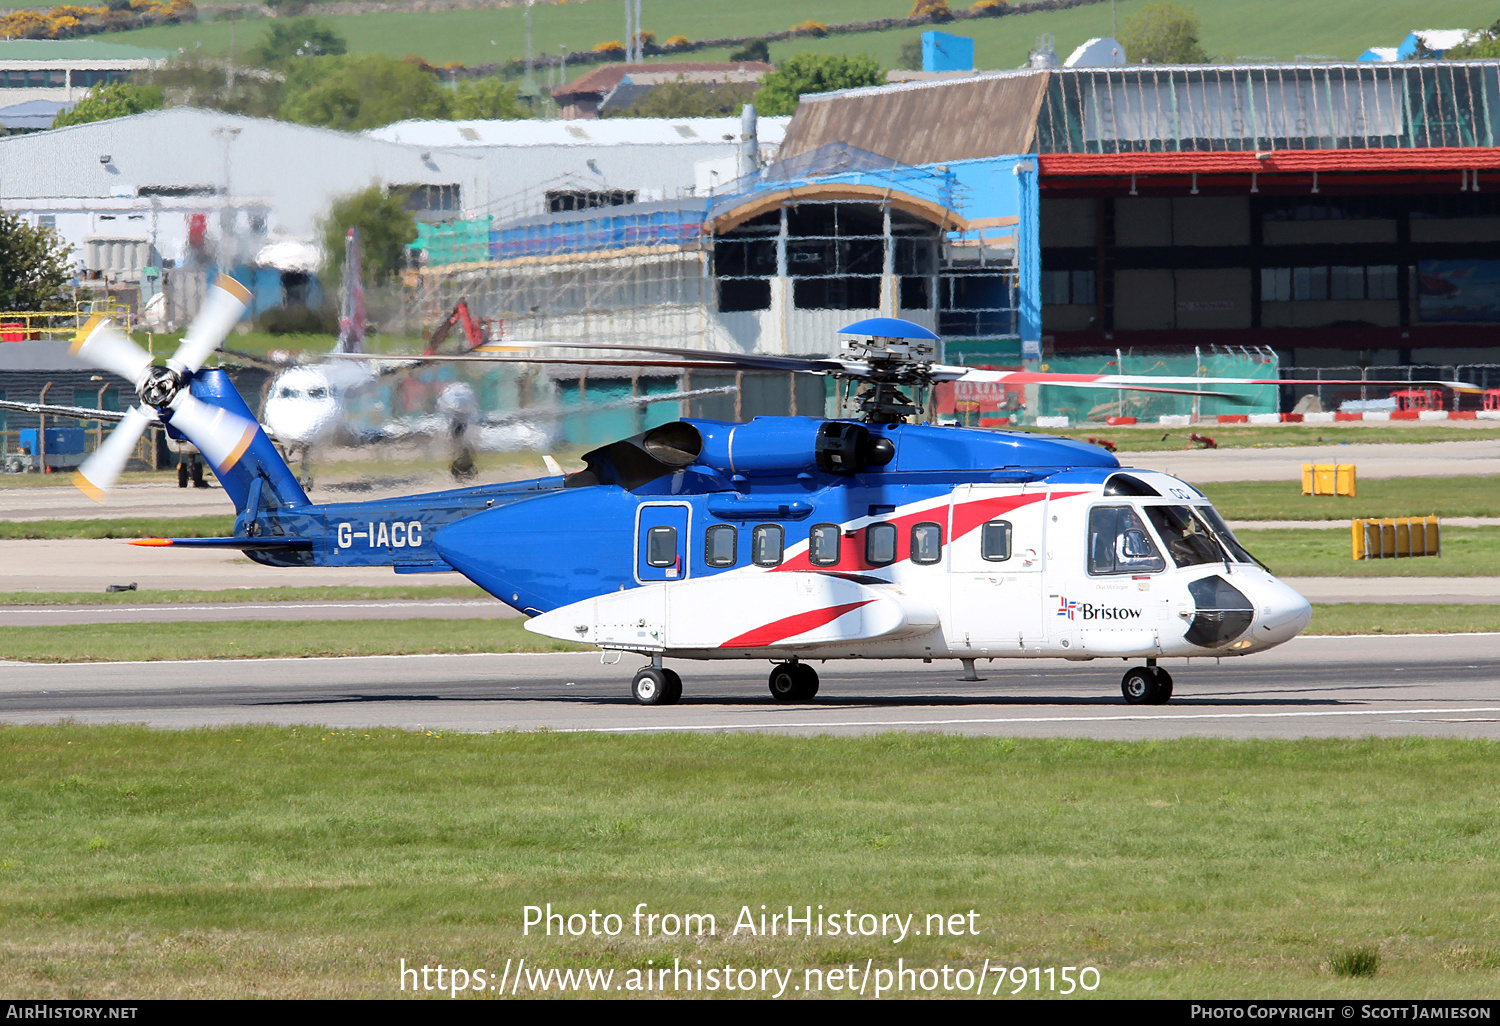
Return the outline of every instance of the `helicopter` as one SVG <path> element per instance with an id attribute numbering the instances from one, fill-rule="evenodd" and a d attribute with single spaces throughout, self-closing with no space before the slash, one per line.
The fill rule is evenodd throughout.
<path id="1" fill-rule="evenodd" d="M 832 375 L 839 380 L 851 418 L 763 417 L 744 423 L 685 418 L 594 449 L 576 473 L 371 501 L 313 505 L 221 370 L 201 368 L 237 297 L 232 283 L 221 282 L 174 356 L 161 368 L 107 321 L 87 327 L 76 344 L 80 358 L 135 381 L 141 402 L 76 476 L 84 490 L 107 490 L 139 433 L 154 419 L 201 448 L 238 511 L 232 537 L 136 540 L 131 544 L 242 549 L 250 559 L 272 566 L 386 565 L 398 573 L 458 572 L 527 617 L 528 631 L 646 658 L 630 687 L 638 704 L 669 705 L 681 699 L 682 678 L 665 660 L 770 660 L 769 691 L 777 702 L 809 701 L 820 689 L 814 663 L 834 659 L 956 659 L 973 681 L 980 660 L 1051 657 L 1134 661 L 1120 683 L 1127 704 L 1168 702 L 1174 682 L 1161 659 L 1254 654 L 1293 639 L 1310 622 L 1311 605 L 1248 553 L 1202 491 L 1167 474 L 1127 468 L 1102 448 L 1051 436 L 912 423 L 935 382 L 977 375 L 1003 380 L 1009 372 L 973 371 L 934 363 L 936 336 L 913 322 L 878 317 L 848 325 L 850 356 L 833 359 L 710 353 L 661 347 L 596 346 L 595 362 L 616 362 L 621 348 L 643 350 L 662 366 L 728 365 Z M 1180 391 L 1156 378 L 1106 377 L 1085 386 Z M 480 359 L 539 359 L 497 350 Z M 1193 379 L 1194 395 L 1205 385 L 1234 379 Z"/>

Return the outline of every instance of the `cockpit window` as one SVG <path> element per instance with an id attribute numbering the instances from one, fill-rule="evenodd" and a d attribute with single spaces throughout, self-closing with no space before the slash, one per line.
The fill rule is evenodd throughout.
<path id="1" fill-rule="evenodd" d="M 1188 506 L 1147 506 L 1144 510 L 1166 547 L 1176 566 L 1183 567 L 1219 562 L 1225 559 L 1224 553 L 1214 541 L 1207 525 Z"/>
<path id="2" fill-rule="evenodd" d="M 1253 556 L 1242 546 L 1216 509 L 1211 506 L 1196 506 L 1192 508 L 1207 521 L 1227 548 L 1235 561 L 1247 563 L 1257 562 Z"/>
<path id="3" fill-rule="evenodd" d="M 294 399 L 300 397 L 300 392 L 296 389 L 289 386 L 283 386 L 279 391 L 278 398 Z"/>
<path id="4" fill-rule="evenodd" d="M 316 386 L 308 389 L 308 397 L 312 399 L 319 400 L 327 398 L 328 393 L 326 388 L 320 386 Z"/>
<path id="5" fill-rule="evenodd" d="M 1131 507 L 1097 507 L 1090 511 L 1089 528 L 1089 573 L 1094 574 L 1143 573 L 1164 570 L 1165 563 L 1140 518 Z"/>

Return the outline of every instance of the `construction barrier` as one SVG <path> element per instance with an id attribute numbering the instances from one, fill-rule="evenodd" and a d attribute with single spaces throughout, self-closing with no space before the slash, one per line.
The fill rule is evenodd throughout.
<path id="1" fill-rule="evenodd" d="M 1425 517 L 1366 519 L 1354 519 L 1351 524 L 1353 559 L 1357 561 L 1370 559 L 1425 556 L 1440 556 L 1440 532 L 1439 519 L 1436 515 Z"/>
<path id="2" fill-rule="evenodd" d="M 1356 493 L 1356 465 L 1318 464 L 1302 464 L 1302 495 L 1328 495 L 1354 497 Z"/>

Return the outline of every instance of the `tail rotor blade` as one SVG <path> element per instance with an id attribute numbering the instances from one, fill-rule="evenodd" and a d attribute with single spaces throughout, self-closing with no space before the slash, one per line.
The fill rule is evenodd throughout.
<path id="1" fill-rule="evenodd" d="M 120 422 L 99 447 L 72 475 L 72 482 L 90 498 L 96 502 L 103 502 L 106 494 L 123 470 L 145 430 L 157 418 L 141 406 L 136 406 L 127 412 Z"/>
<path id="2" fill-rule="evenodd" d="M 167 363 L 186 375 L 197 371 L 233 328 L 251 301 L 251 293 L 240 283 L 228 275 L 219 275 L 176 352 Z"/>
<path id="3" fill-rule="evenodd" d="M 70 348 L 71 354 L 93 367 L 114 373 L 128 381 L 135 387 L 139 386 L 152 364 L 152 357 L 103 315 L 94 315 L 79 331 Z"/>
<path id="4" fill-rule="evenodd" d="M 198 399 L 185 390 L 172 400 L 170 418 L 171 426 L 191 441 L 216 470 L 222 473 L 232 468 L 255 438 L 258 428 L 255 423 Z"/>

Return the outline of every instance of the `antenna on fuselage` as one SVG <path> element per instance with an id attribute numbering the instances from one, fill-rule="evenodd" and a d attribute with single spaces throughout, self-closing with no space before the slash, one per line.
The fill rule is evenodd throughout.
<path id="1" fill-rule="evenodd" d="M 850 378 L 868 383 L 849 403 L 864 423 L 891 424 L 921 419 L 932 384 L 930 369 L 936 360 L 938 335 L 923 326 L 898 318 L 881 317 L 862 320 L 841 328 L 840 334 L 866 336 L 845 341 L 844 348 L 850 359 L 864 364 L 864 373 L 851 374 Z M 908 397 L 902 387 L 910 388 L 914 396 Z"/>

